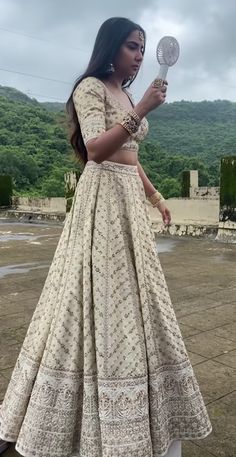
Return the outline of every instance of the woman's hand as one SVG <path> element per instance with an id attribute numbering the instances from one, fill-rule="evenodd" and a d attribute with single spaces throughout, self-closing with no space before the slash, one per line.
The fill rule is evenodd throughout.
<path id="1" fill-rule="evenodd" d="M 147 89 L 139 103 L 135 106 L 135 110 L 140 117 L 142 117 L 146 116 L 149 112 L 153 110 L 165 102 L 168 82 L 165 80 L 154 80 L 151 85 Z M 159 81 L 161 81 L 162 85 L 160 86 L 158 85 Z M 156 85 L 158 86 L 160 87 L 156 87 Z"/>
<path id="2" fill-rule="evenodd" d="M 163 221 L 166 226 L 170 225 L 171 219 L 171 215 L 169 209 L 166 207 L 165 202 L 166 201 L 160 201 L 154 206 L 157 207 L 162 216 Z"/>

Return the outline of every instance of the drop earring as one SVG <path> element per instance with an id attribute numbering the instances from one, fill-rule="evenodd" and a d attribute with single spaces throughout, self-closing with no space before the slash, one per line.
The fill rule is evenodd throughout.
<path id="1" fill-rule="evenodd" d="M 106 73 L 111 74 L 115 72 L 115 69 L 113 64 L 111 63 L 110 63 L 107 68 Z"/>

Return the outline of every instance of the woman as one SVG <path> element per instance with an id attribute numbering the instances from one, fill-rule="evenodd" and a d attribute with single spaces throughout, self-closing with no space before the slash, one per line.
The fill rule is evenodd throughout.
<path id="1" fill-rule="evenodd" d="M 138 142 L 144 138 L 149 127 L 145 115 L 165 101 L 167 83 L 157 79 L 152 83 L 136 106 L 126 88 L 135 79 L 142 61 L 145 49 L 145 33 L 140 26 L 124 18 L 111 18 L 101 26 L 87 70 L 77 82 L 67 104 L 74 126 L 71 141 L 78 157 L 84 162 L 85 166 L 76 188 L 71 209 L 66 220 L 48 275 L 19 356 L 2 406 L 0 420 L 0 436 L 7 441 L 15 441 L 17 452 L 28 457 L 125 457 L 175 456 L 180 449 L 180 440 L 203 438 L 211 432 L 210 421 L 182 339 L 156 249 L 146 202 L 146 197 L 160 210 L 165 224 L 170 224 L 170 213 L 161 194 L 151 184 L 138 161 Z"/>

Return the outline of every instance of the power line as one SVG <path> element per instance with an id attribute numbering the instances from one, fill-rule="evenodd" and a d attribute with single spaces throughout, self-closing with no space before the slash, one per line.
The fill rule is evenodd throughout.
<path id="1" fill-rule="evenodd" d="M 57 82 L 68 85 L 71 85 L 72 83 L 55 79 L 45 77 L 16 71 L 5 69 L 0 68 L 0 71 L 2 71 L 28 76 L 39 79 L 47 80 L 55 82 Z M 4 27 L 0 27 L 0 30 L 13 34 L 23 36 L 40 41 L 53 44 L 55 47 L 59 45 L 53 42 L 52 41 L 41 38 L 20 32 L 12 30 L 9 29 Z M 58 44 L 66 48 L 84 52 L 88 54 L 89 53 L 85 49 L 64 45 L 63 43 Z M 221 81 L 221 85 L 226 87 L 235 88 L 235 86 L 230 84 L 223 81 Z M 195 76 L 195 79 L 201 81 L 205 81 L 205 77 L 199 77 Z"/>
<path id="2" fill-rule="evenodd" d="M 84 52 L 88 54 L 88 51 L 82 48 L 78 48 L 73 46 L 68 46 L 62 43 L 59 43 L 59 44 L 52 41 L 41 38 L 24 33 L 12 30 L 2 27 L 0 27 L 0 30 L 13 34 L 22 36 L 39 41 L 52 44 L 53 45 L 59 47 L 59 46 L 61 47 L 62 46 L 66 48 L 78 51 L 80 51 Z"/>
<path id="3" fill-rule="evenodd" d="M 72 84 L 71 82 L 63 81 L 64 80 L 59 80 L 42 76 L 30 74 L 29 73 L 21 72 L 18 71 L 1 68 L 0 67 L 0 71 L 4 71 L 5 72 L 17 74 L 27 76 L 38 79 L 46 80 L 50 81 L 57 82 L 64 84 L 69 85 L 71 86 Z"/>
<path id="4" fill-rule="evenodd" d="M 65 103 L 65 100 L 62 100 L 55 97 L 51 96 L 44 95 L 29 91 L 24 92 L 27 93 L 25 94 L 29 96 L 33 95 L 44 98 L 49 99 L 55 100 L 56 101 L 60 103 Z"/>

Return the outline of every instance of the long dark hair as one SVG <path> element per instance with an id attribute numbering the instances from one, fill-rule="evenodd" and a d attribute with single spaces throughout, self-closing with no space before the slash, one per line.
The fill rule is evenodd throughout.
<path id="1" fill-rule="evenodd" d="M 73 101 L 73 92 L 81 81 L 88 76 L 104 79 L 108 78 L 107 69 L 110 63 L 114 62 L 120 48 L 126 39 L 133 31 L 138 30 L 142 32 L 146 42 L 146 37 L 145 32 L 142 27 L 128 19 L 119 17 L 114 17 L 105 21 L 101 26 L 98 32 L 91 57 L 87 68 L 83 74 L 77 79 L 72 90 L 72 92 L 66 104 L 66 108 L 69 115 L 69 120 L 71 131 L 70 141 L 76 155 L 83 164 L 86 164 L 87 160 L 87 151 L 82 137 L 80 125 L 78 120 Z M 131 79 L 123 81 L 123 87 L 128 87 L 132 83 L 136 76 L 136 75 Z"/>

